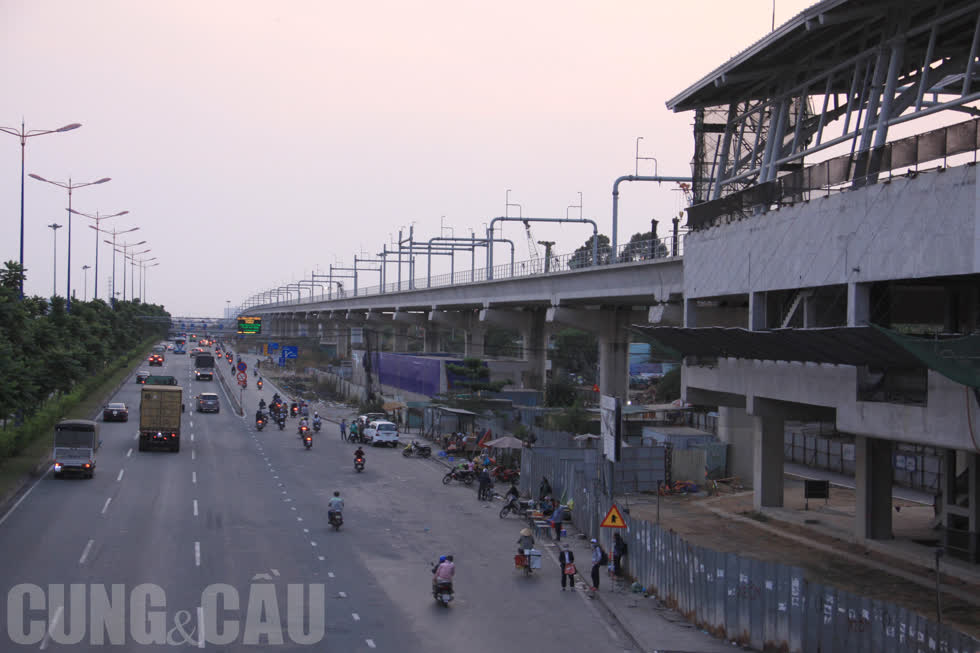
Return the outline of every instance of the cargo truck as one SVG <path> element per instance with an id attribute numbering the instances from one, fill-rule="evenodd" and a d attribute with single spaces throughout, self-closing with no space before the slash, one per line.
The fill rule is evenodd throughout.
<path id="1" fill-rule="evenodd" d="M 67 472 L 76 472 L 88 478 L 93 478 L 96 464 L 96 452 L 102 442 L 99 438 L 97 422 L 89 420 L 75 420 L 64 420 L 55 425 L 54 446 L 54 473 L 56 477 L 60 477 Z"/>
<path id="2" fill-rule="evenodd" d="M 206 352 L 201 352 L 194 355 L 195 378 L 199 381 L 208 380 L 213 380 L 213 376 L 215 364 L 215 360 L 213 354 Z"/>
<path id="3" fill-rule="evenodd" d="M 155 447 L 166 448 L 173 452 L 179 452 L 180 444 L 181 419 L 183 410 L 182 387 L 175 385 L 143 385 L 141 395 L 140 410 L 139 451 L 145 451 Z"/>

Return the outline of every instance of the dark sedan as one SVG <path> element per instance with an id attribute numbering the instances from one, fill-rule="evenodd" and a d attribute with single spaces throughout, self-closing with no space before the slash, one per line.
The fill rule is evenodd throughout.
<path id="1" fill-rule="evenodd" d="M 103 413 L 103 422 L 118 421 L 127 422 L 129 417 L 128 409 L 125 403 L 117 402 L 106 404 Z"/>
<path id="2" fill-rule="evenodd" d="M 141 370 L 137 372 L 136 377 L 136 384 L 145 384 L 146 380 L 150 375 L 150 372 Z"/>

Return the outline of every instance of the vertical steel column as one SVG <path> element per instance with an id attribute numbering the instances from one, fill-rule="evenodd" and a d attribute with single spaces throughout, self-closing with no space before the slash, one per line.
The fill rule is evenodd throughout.
<path id="1" fill-rule="evenodd" d="M 965 96 L 969 94 L 978 46 L 980 43 L 980 16 L 974 26 L 975 27 L 969 56 L 961 94 Z"/>
<path id="2" fill-rule="evenodd" d="M 730 104 L 724 135 L 723 135 L 722 146 L 719 158 L 720 164 L 717 169 L 717 175 L 712 175 L 711 179 L 714 186 L 712 190 L 712 199 L 715 200 L 720 197 L 721 184 L 728 170 L 727 164 L 733 132 L 733 125 L 737 112 L 737 101 Z"/>
<path id="3" fill-rule="evenodd" d="M 933 57 L 934 49 L 938 28 L 938 24 L 934 24 L 930 32 L 930 36 L 924 60 L 920 73 L 919 85 L 915 107 L 915 112 L 920 111 L 925 91 L 929 88 L 928 75 L 930 71 L 930 67 Z"/>

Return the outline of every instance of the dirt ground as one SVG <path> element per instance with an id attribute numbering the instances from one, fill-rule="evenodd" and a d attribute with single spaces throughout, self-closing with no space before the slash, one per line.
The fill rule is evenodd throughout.
<path id="1" fill-rule="evenodd" d="M 851 490 L 832 486 L 829 501 L 810 499 L 808 511 L 804 511 L 802 483 L 787 478 L 782 509 L 767 510 L 765 516 L 754 512 L 752 491 L 722 487 L 719 496 L 684 494 L 661 497 L 660 524 L 679 534 L 693 544 L 721 552 L 735 552 L 742 556 L 800 567 L 811 581 L 834 586 L 855 594 L 893 602 L 935 620 L 935 615 L 927 606 L 935 606 L 935 568 L 915 564 L 848 541 L 846 534 L 853 531 L 855 492 Z M 968 580 L 957 576 L 957 568 L 945 564 L 941 578 L 942 584 L 961 596 L 943 593 L 943 621 L 980 639 L 980 584 L 972 580 L 980 577 L 980 569 Z M 915 543 L 936 540 L 939 532 L 931 530 L 933 507 L 895 499 L 893 517 L 894 545 L 908 551 L 920 546 L 924 555 L 935 547 Z M 631 516 L 657 522 L 657 497 L 652 494 L 619 499 L 619 506 L 629 505 Z M 779 534 L 794 535 L 833 549 L 829 552 L 771 532 L 766 526 L 776 528 Z M 897 572 L 922 576 L 922 582 L 915 582 L 862 561 L 886 565 Z M 860 561 L 845 557 L 847 553 L 859 557 Z M 752 518 L 738 520 L 733 515 Z"/>

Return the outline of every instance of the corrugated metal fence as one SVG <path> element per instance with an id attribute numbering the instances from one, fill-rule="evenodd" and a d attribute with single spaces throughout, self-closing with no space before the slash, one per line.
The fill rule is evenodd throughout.
<path id="1" fill-rule="evenodd" d="M 628 528 L 622 534 L 629 550 L 624 562 L 627 572 L 666 603 L 707 631 L 756 648 L 805 653 L 851 652 L 912 653 L 926 652 L 969 653 L 980 650 L 980 641 L 890 603 L 856 596 L 839 589 L 808 581 L 800 568 L 718 552 L 689 544 L 681 537 L 647 521 L 625 516 Z M 546 438 L 549 445 L 526 451 L 522 459 L 522 489 L 537 493 L 537 484 L 543 475 L 549 479 L 557 495 L 574 500 L 573 521 L 578 529 L 599 540 L 607 551 L 612 552 L 612 530 L 597 526 L 612 504 L 602 490 L 602 466 L 596 450 L 561 445 L 558 438 Z"/>

